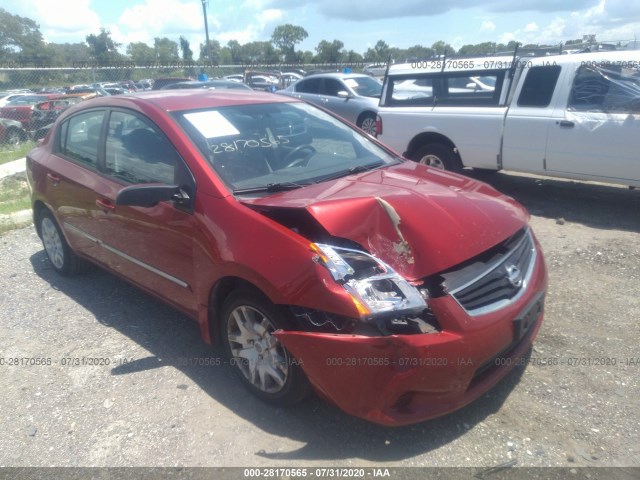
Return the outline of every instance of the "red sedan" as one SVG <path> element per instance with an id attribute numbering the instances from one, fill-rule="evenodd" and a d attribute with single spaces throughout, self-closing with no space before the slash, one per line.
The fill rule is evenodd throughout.
<path id="1" fill-rule="evenodd" d="M 473 179 L 416 164 L 400 157 L 354 127 L 324 111 L 295 99 L 257 92 L 177 90 L 92 99 L 64 111 L 43 143 L 27 156 L 35 225 L 54 269 L 65 276 L 80 272 L 87 261 L 110 270 L 197 320 L 205 342 L 222 344 L 229 361 L 249 390 L 268 402 L 287 404 L 303 399 L 312 389 L 348 413 L 382 424 L 397 425 L 422 421 L 462 407 L 496 384 L 527 352 L 542 322 L 547 275 L 540 246 L 527 225 L 528 213 L 512 199 Z"/>

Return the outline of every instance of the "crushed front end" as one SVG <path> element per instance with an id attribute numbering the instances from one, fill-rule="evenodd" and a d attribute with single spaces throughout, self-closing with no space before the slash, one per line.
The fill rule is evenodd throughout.
<path id="1" fill-rule="evenodd" d="M 276 336 L 300 363 L 317 392 L 347 413 L 384 425 L 402 425 L 422 421 L 451 412 L 478 398 L 507 374 L 528 351 L 543 319 L 547 273 L 539 245 L 530 229 L 524 227 L 504 241 L 479 255 L 449 269 L 415 281 L 406 280 L 381 260 L 361 250 L 318 243 L 311 244 L 313 259 L 351 298 L 360 317 L 348 317 L 300 307 L 291 307 L 297 323 L 296 329 L 276 332 Z"/>

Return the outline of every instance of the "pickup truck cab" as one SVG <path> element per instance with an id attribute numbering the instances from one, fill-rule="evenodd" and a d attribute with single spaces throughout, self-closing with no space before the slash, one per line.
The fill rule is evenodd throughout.
<path id="1" fill-rule="evenodd" d="M 640 186 L 640 51 L 619 51 L 536 57 L 491 57 L 422 61 L 391 66 L 385 79 L 377 119 L 377 137 L 396 151 L 415 161 L 450 170 L 468 167 L 490 170 L 504 169 L 553 176 Z"/>

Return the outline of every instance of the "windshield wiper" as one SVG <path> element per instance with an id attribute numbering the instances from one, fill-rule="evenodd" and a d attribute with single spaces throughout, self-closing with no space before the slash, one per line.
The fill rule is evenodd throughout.
<path id="1" fill-rule="evenodd" d="M 385 164 L 385 163 L 381 161 L 366 165 L 358 165 L 345 170 L 342 170 L 326 177 L 323 177 L 321 181 L 326 181 L 335 179 L 339 178 L 353 174 L 362 173 L 379 167 Z"/>
<path id="2" fill-rule="evenodd" d="M 270 183 L 266 185 L 261 186 L 236 189 L 232 190 L 234 194 L 248 194 L 252 193 L 273 192 L 283 191 L 295 189 L 310 185 L 310 183 L 278 182 L 280 183 Z"/>

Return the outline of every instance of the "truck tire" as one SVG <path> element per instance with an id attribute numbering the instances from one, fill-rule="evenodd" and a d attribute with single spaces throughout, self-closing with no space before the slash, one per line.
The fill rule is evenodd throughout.
<path id="1" fill-rule="evenodd" d="M 460 161 L 456 156 L 450 147 L 442 144 L 428 144 L 420 147 L 411 155 L 411 159 L 419 163 L 444 170 L 455 171 L 459 171 L 462 169 L 462 165 Z"/>

